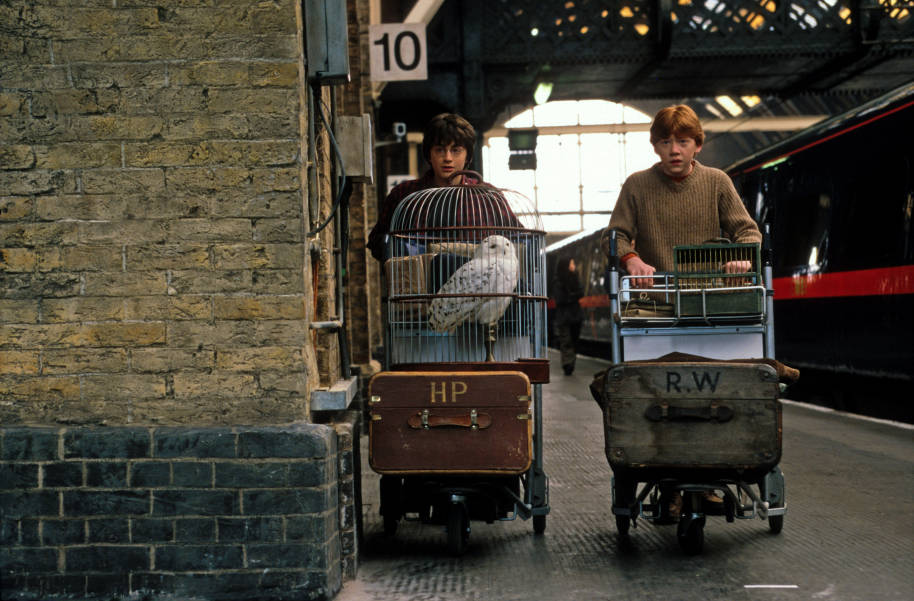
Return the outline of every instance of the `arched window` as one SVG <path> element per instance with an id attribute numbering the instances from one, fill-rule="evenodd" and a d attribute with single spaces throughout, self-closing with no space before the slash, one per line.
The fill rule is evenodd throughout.
<path id="1" fill-rule="evenodd" d="M 534 201 L 547 232 L 570 233 L 606 226 L 623 181 L 632 172 L 646 168 L 656 162 L 656 157 L 650 145 L 648 132 L 650 117 L 630 107 L 603 100 L 552 101 L 523 111 L 486 134 L 482 154 L 486 180 L 500 187 L 512 189 L 522 193 Z M 537 147 L 537 168 L 533 170 L 509 170 L 508 128 L 539 128 Z"/>

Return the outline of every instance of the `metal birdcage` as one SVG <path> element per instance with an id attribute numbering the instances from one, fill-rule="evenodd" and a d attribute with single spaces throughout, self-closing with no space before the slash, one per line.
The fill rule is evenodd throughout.
<path id="1" fill-rule="evenodd" d="M 762 281 L 759 245 L 750 243 L 719 243 L 713 244 L 674 246 L 674 261 L 679 313 L 686 316 L 691 315 L 707 316 L 718 315 L 759 314 L 763 312 L 764 288 Z M 739 265 L 738 269 L 728 268 L 728 265 Z"/>
<path id="2" fill-rule="evenodd" d="M 545 232 L 531 202 L 521 194 L 483 184 L 424 189 L 409 195 L 395 208 L 388 237 L 385 270 L 387 282 L 387 365 L 438 362 L 512 362 L 522 359 L 543 359 L 546 352 L 546 315 Z"/>
<path id="3" fill-rule="evenodd" d="M 765 300 L 766 291 L 762 277 L 762 265 L 759 245 L 752 243 L 729 243 L 716 242 L 697 245 L 674 246 L 674 269 L 672 273 L 658 273 L 649 277 L 650 285 L 644 286 L 644 276 L 625 276 L 620 279 L 621 293 L 620 317 L 624 321 L 660 324 L 683 322 L 717 323 L 763 319 L 766 311 Z"/>

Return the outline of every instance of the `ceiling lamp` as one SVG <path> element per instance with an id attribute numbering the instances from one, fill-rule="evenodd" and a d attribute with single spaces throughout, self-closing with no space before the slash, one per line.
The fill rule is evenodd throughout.
<path id="1" fill-rule="evenodd" d="M 548 101 L 553 89 L 553 82 L 540 81 L 535 90 L 533 95 L 535 103 L 538 105 L 544 104 Z"/>
<path id="2" fill-rule="evenodd" d="M 728 96 L 724 95 L 715 97 L 715 101 L 734 117 L 739 116 L 743 111 L 742 107 L 738 103 Z"/>

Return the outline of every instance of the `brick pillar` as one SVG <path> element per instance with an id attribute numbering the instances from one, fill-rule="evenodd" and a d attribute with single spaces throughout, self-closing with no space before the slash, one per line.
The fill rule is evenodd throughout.
<path id="1" fill-rule="evenodd" d="M 215 598 L 262 600 L 331 599 L 341 587 L 337 435 L 330 427 L 312 424 L 284 427 L 194 428 L 0 428 L 0 506 L 4 507 L 0 525 L 2 598 L 27 600 L 104 595 L 108 599 L 127 599 L 133 596 Z"/>
<path id="2" fill-rule="evenodd" d="M 325 135 L 309 141 L 308 83 L 303 79 L 304 22 L 299 1 L 144 2 L 10 1 L 0 3 L 2 80 L 0 84 L 0 425 L 0 577 L 4 598 L 124 598 L 132 594 L 210 598 L 330 598 L 341 585 L 340 494 L 336 430 L 309 423 L 311 392 L 340 378 L 337 336 L 312 333 L 311 324 L 336 314 L 332 236 L 308 245 L 311 206 L 329 213 L 331 161 Z"/>

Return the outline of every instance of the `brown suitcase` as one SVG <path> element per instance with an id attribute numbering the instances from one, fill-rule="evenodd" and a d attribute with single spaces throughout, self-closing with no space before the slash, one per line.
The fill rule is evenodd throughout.
<path id="1" fill-rule="evenodd" d="M 781 404 L 779 400 L 778 374 L 772 366 L 762 363 L 709 362 L 655 363 L 646 361 L 613 366 L 606 375 L 602 402 L 607 460 L 614 469 L 665 468 L 724 468 L 740 470 L 767 470 L 777 465 L 781 455 Z"/>
<path id="2" fill-rule="evenodd" d="M 524 373 L 511 371 L 475 372 L 464 371 L 420 372 L 397 371 L 377 373 L 369 383 L 370 416 L 369 437 L 369 459 L 372 469 L 383 474 L 472 474 L 513 475 L 522 473 L 529 468 L 532 456 L 532 415 L 530 411 L 531 387 L 529 379 Z"/>

